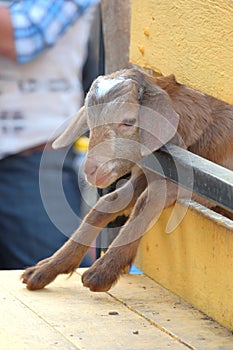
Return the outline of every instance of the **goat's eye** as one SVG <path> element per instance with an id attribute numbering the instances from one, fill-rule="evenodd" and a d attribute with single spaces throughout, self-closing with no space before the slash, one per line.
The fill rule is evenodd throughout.
<path id="1" fill-rule="evenodd" d="M 123 119 L 121 123 L 121 125 L 126 126 L 131 126 L 135 125 L 136 121 L 136 118 L 125 118 L 127 119 Z"/>

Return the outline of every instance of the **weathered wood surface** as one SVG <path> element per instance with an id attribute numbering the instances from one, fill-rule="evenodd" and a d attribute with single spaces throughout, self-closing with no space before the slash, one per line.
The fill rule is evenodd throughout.
<path id="1" fill-rule="evenodd" d="M 0 325 L 0 346 L 1 350 L 22 349 L 96 349 L 116 350 L 121 349 L 139 350 L 156 349 L 172 349 L 229 350 L 233 349 L 233 338 L 232 333 L 209 319 L 203 314 L 160 286 L 155 282 L 143 275 L 126 275 L 107 293 L 91 293 L 81 285 L 79 270 L 70 279 L 62 275 L 46 289 L 34 292 L 28 291 L 19 281 L 20 271 L 0 271 L 0 308 L 1 312 Z"/>
<path id="2" fill-rule="evenodd" d="M 103 25 L 103 29 L 105 50 L 105 55 L 106 67 L 107 73 L 111 73 L 117 70 L 125 68 L 129 68 L 132 66 L 129 62 L 130 29 L 131 11 L 131 0 L 102 0 L 101 5 Z"/>

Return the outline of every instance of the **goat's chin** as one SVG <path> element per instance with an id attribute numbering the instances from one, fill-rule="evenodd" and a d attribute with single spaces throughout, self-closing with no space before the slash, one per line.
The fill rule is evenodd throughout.
<path id="1" fill-rule="evenodd" d="M 132 167 L 136 164 L 130 161 L 123 161 L 121 160 L 108 165 L 107 162 L 104 166 L 100 166 L 93 172 L 85 173 L 86 178 L 87 182 L 93 186 L 97 187 L 101 189 L 108 187 L 120 178 L 125 175 L 131 172 Z"/>
<path id="2" fill-rule="evenodd" d="M 109 186 L 115 181 L 116 181 L 118 177 L 114 171 L 112 171 L 105 175 L 104 175 L 101 177 L 96 178 L 95 186 L 101 189 L 105 188 Z"/>
<path id="3" fill-rule="evenodd" d="M 108 172 L 102 173 L 100 175 L 100 173 L 90 176 L 86 176 L 86 178 L 87 182 L 93 186 L 97 187 L 102 189 L 107 187 L 117 180 L 118 177 L 115 171 L 113 170 Z"/>

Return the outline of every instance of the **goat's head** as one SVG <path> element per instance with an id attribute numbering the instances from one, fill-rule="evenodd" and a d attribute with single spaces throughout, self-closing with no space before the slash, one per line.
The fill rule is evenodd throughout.
<path id="1" fill-rule="evenodd" d="M 175 134 L 177 129 L 179 117 L 172 108 L 170 99 L 166 92 L 153 83 L 153 80 L 147 75 L 136 69 L 120 71 L 108 76 L 102 76 L 97 78 L 93 83 L 85 100 L 85 105 L 80 110 L 69 127 L 65 131 L 54 143 L 54 148 L 58 148 L 63 147 L 71 143 L 86 130 L 90 129 L 90 139 L 87 156 L 84 169 L 87 179 L 90 183 L 98 187 L 103 188 L 109 185 L 122 176 L 130 171 L 132 167 L 136 163 L 145 155 L 154 151 L 170 140 Z"/>

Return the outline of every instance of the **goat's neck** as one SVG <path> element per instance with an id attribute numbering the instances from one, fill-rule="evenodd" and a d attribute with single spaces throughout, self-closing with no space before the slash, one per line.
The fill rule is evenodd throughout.
<path id="1" fill-rule="evenodd" d="M 178 132 L 189 150 L 228 168 L 233 169 L 233 159 L 232 155 L 233 151 L 233 106 L 232 106 L 217 99 L 201 93 L 195 90 L 189 88 L 176 82 L 174 76 L 167 76 L 169 77 L 156 78 L 156 83 L 167 92 L 171 99 L 174 109 L 180 115 L 180 120 L 178 128 Z"/>
<path id="2" fill-rule="evenodd" d="M 211 108 L 207 96 L 199 92 L 189 88 L 176 82 L 175 77 L 172 75 L 166 77 L 156 78 L 156 84 L 166 91 L 171 99 L 174 110 L 179 114 L 180 118 L 178 129 L 178 133 L 182 138 L 186 146 L 188 147 L 198 141 L 201 136 L 208 126 L 212 121 Z"/>

